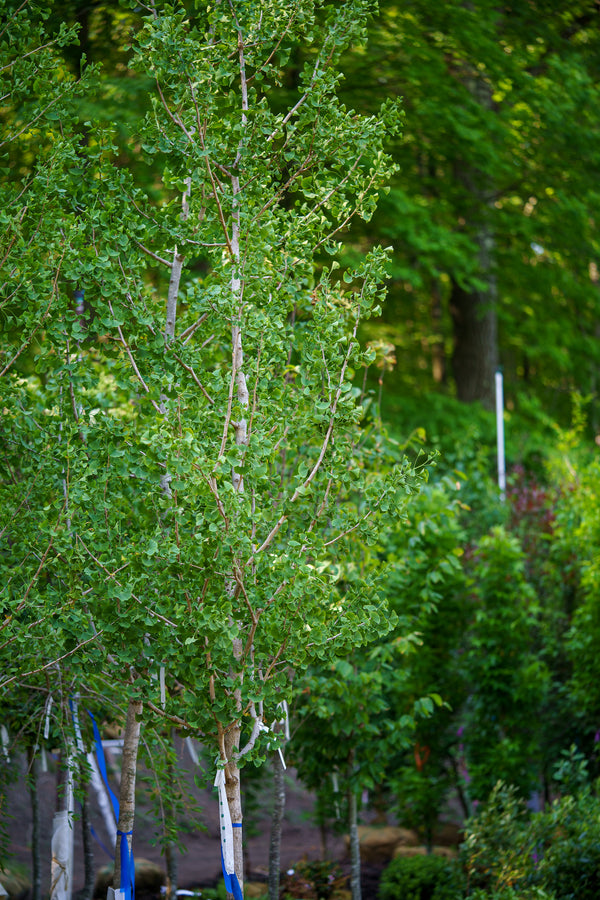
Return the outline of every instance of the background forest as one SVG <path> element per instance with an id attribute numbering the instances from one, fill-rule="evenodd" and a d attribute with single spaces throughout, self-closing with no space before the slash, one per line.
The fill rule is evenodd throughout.
<path id="1" fill-rule="evenodd" d="M 131 891 L 124 870 L 135 819 L 137 746 L 160 780 L 162 801 L 157 827 L 168 856 L 185 806 L 172 778 L 174 734 L 200 739 L 235 826 L 262 763 L 279 747 L 317 798 L 317 818 L 330 828 L 338 817 L 352 834 L 355 870 L 361 797 L 380 813 L 418 830 L 428 850 L 450 799 L 468 823 L 458 873 L 431 869 L 437 897 L 597 897 L 600 883 L 600 817 L 593 781 L 600 775 L 600 404 L 600 248 L 596 221 L 600 179 L 600 34 L 597 2 L 446 0 L 311 2 L 22 2 L 5 1 L 0 33 L 1 494 L 0 701 L 6 784 L 18 754 L 27 754 L 32 783 L 47 749 L 84 799 L 96 729 L 127 724 L 116 845 L 115 890 Z M 496 474 L 495 371 L 504 371 L 507 490 L 501 497 Z M 223 867 L 231 894 L 243 888 L 242 828 Z M 386 900 L 404 897 L 400 869 L 388 879 Z M 280 890 L 276 855 L 270 897 Z M 5 811 L 1 860 L 9 843 Z"/>

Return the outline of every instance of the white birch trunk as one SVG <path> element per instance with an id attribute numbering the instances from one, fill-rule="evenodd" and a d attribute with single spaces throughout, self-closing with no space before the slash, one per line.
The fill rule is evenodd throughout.
<path id="1" fill-rule="evenodd" d="M 51 873 L 50 900 L 70 900 L 72 894 L 73 876 L 74 822 L 73 823 L 74 803 L 73 776 L 75 764 L 72 745 L 69 741 L 64 755 L 63 784 L 58 786 L 59 793 L 62 787 L 62 794 L 58 799 L 58 809 L 53 819 L 51 846 Z"/>

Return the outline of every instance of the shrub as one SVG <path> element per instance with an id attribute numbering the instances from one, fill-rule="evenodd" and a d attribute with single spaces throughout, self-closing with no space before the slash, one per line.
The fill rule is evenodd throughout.
<path id="1" fill-rule="evenodd" d="M 431 855 L 408 857 L 397 856 L 385 870 L 382 875 L 378 894 L 379 900 L 455 900 L 462 895 L 458 888 L 458 874 L 455 866 L 445 858 Z"/>
<path id="2" fill-rule="evenodd" d="M 558 900 L 597 900 L 600 896 L 600 800 L 590 787 L 581 784 L 586 772 L 581 756 L 573 748 L 563 753 L 563 760 L 557 768 L 556 776 L 563 784 L 578 788 L 572 793 L 567 793 L 542 812 L 528 816 L 523 801 L 517 797 L 515 789 L 498 784 L 477 816 L 467 822 L 465 841 L 460 851 L 467 884 L 466 896 L 471 900 L 523 900 L 531 898 Z"/>

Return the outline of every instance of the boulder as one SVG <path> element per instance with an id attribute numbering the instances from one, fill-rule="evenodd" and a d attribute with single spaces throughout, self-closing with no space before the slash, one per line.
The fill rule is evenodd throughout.
<path id="1" fill-rule="evenodd" d="M 11 900 L 22 900 L 28 895 L 31 890 L 32 886 L 27 876 L 13 868 L 6 867 L 0 869 L 0 898 L 4 899 L 6 895 Z"/>
<path id="2" fill-rule="evenodd" d="M 158 864 L 143 858 L 135 858 L 135 884 L 136 900 L 142 900 L 146 897 L 161 897 L 161 887 L 166 884 L 166 875 L 164 871 Z M 112 882 L 113 870 L 112 865 L 101 868 L 97 874 L 93 897 L 102 900 L 107 897 L 107 891 Z"/>
<path id="3" fill-rule="evenodd" d="M 427 851 L 425 846 L 422 845 L 418 846 L 397 846 L 394 852 L 394 857 L 398 856 L 409 857 L 420 855 L 426 855 Z M 457 854 L 456 850 L 449 847 L 438 845 L 434 845 L 432 848 L 432 855 L 441 856 L 450 859 L 455 858 Z"/>
<path id="4" fill-rule="evenodd" d="M 268 885 L 264 882 L 244 882 L 244 897 L 250 900 L 257 900 L 257 898 L 268 896 Z"/>
<path id="5" fill-rule="evenodd" d="M 434 831 L 433 837 L 436 845 L 440 845 L 448 847 L 457 847 L 462 841 L 464 836 L 464 832 L 458 824 L 450 822 L 439 822 Z"/>
<path id="6" fill-rule="evenodd" d="M 358 826 L 361 858 L 363 862 L 376 865 L 388 862 L 393 858 L 396 848 L 402 846 L 413 846 L 419 843 L 418 836 L 414 831 L 400 827 L 388 826 L 381 827 L 365 826 Z M 348 838 L 345 839 L 348 845 Z"/>

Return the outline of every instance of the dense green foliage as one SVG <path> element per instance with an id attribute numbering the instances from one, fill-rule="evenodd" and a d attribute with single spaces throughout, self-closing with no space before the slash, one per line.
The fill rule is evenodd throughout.
<path id="1" fill-rule="evenodd" d="M 446 859 L 436 856 L 421 856 L 407 857 L 397 856 L 383 872 L 378 894 L 379 900 L 454 900 L 456 893 L 455 877 L 452 865 Z"/>
<path id="2" fill-rule="evenodd" d="M 128 696 L 143 697 L 151 750 L 169 785 L 169 728 L 204 736 L 224 760 L 264 757 L 281 698 L 294 699 L 291 754 L 305 783 L 318 791 L 323 818 L 346 817 L 350 799 L 368 791 L 372 803 L 417 829 L 427 846 L 452 791 L 468 816 L 482 804 L 500 777 L 515 788 L 473 820 L 471 833 L 490 859 L 469 858 L 471 895 L 510 896 L 517 869 L 524 896 L 566 896 L 574 843 L 593 851 L 595 832 L 576 831 L 576 816 L 596 814 L 594 793 L 571 790 L 533 826 L 521 818 L 518 796 L 552 800 L 554 767 L 573 741 L 598 775 L 597 736 L 600 711 L 600 472 L 592 437 L 598 427 L 598 192 L 599 52 L 594 4 L 542 2 L 504 11 L 495 3 L 380 2 L 280 2 L 139 4 L 30 3 L 8 3 L 0 37 L 2 340 L 0 348 L 1 536 L 0 707 L 15 745 L 32 748 L 59 746 L 72 728 L 66 698 L 76 690 L 110 717 L 122 718 Z M 495 484 L 491 371 L 504 366 L 509 487 L 503 504 Z M 526 839 L 546 847 L 536 873 L 510 844 Z M 425 485 L 422 463 L 433 450 L 440 453 Z"/>

